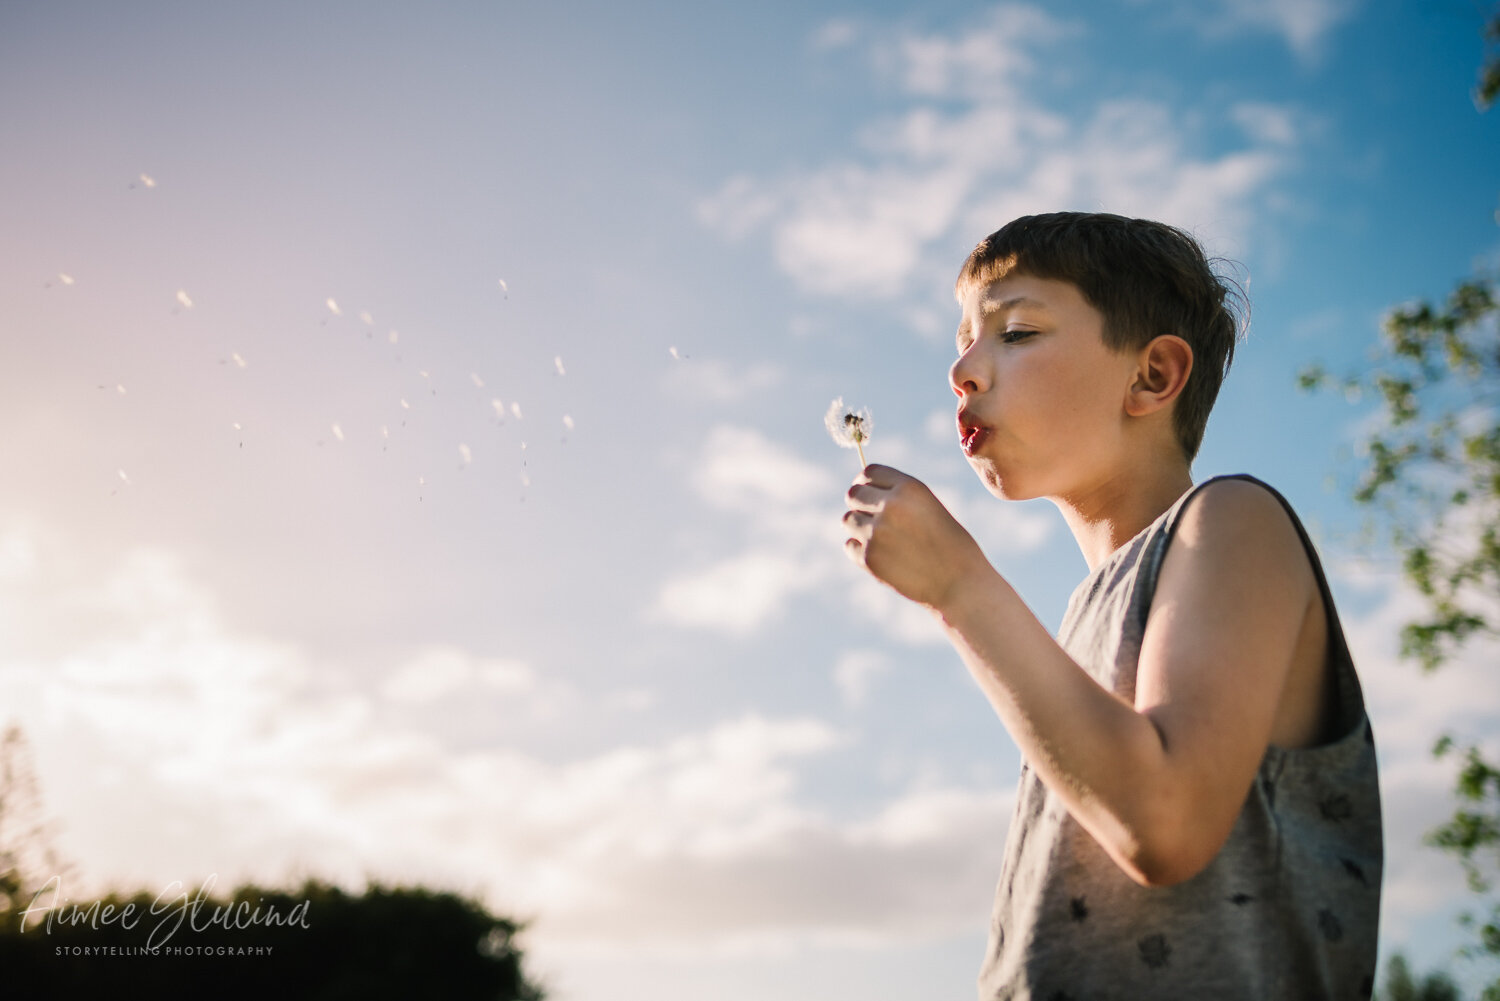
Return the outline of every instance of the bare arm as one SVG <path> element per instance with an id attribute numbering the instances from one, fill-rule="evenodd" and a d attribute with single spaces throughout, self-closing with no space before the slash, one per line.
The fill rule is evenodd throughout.
<path id="1" fill-rule="evenodd" d="M 1130 878 L 1147 885 L 1167 885 L 1192 877 L 1212 859 L 1229 834 L 1270 738 L 1302 620 L 1316 587 L 1295 531 L 1275 498 L 1254 484 L 1231 481 L 1208 488 L 1186 508 L 1162 567 L 1141 651 L 1134 705 L 1097 684 L 1054 640 L 963 530 L 920 482 L 884 467 L 871 467 L 849 493 L 848 551 L 876 577 L 933 610 L 987 698 L 1039 776 Z"/>

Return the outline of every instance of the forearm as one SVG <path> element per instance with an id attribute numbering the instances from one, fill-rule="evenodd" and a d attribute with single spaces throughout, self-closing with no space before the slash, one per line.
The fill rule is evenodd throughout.
<path id="1" fill-rule="evenodd" d="M 988 566 L 973 574 L 937 612 L 948 636 L 1029 763 L 1070 812 L 1129 876 L 1143 883 L 1163 880 L 1163 858 L 1179 854 L 1167 841 L 1179 831 L 1183 812 L 1174 801 L 1171 763 L 1158 726 L 1128 702 L 1098 684 L 1063 650 L 1000 575 Z"/>

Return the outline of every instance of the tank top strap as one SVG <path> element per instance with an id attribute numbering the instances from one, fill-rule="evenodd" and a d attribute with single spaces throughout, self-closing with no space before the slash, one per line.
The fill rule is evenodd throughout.
<path id="1" fill-rule="evenodd" d="M 1209 486 L 1218 482 L 1237 479 L 1254 483 L 1268 492 L 1279 502 L 1295 529 L 1311 565 L 1325 611 L 1328 633 L 1328 650 L 1334 671 L 1338 710 L 1337 734 L 1342 736 L 1365 719 L 1365 703 L 1353 661 L 1322 563 L 1312 539 L 1292 506 L 1280 491 L 1248 473 L 1219 475 L 1203 480 L 1184 493 L 1164 515 L 1143 556 L 1137 590 L 1142 599 L 1136 606 L 1140 625 L 1143 630 L 1164 557 L 1186 507 Z"/>

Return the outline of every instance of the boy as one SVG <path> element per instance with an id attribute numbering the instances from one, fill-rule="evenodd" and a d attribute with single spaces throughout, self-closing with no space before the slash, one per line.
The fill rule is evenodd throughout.
<path id="1" fill-rule="evenodd" d="M 1193 486 L 1189 469 L 1237 337 L 1231 294 L 1190 236 L 1164 224 L 1100 214 L 1057 213 L 1016 219 L 978 245 L 959 274 L 958 358 L 950 370 L 961 447 L 988 490 L 1002 499 L 1049 498 L 1060 508 L 1091 570 L 1074 593 L 1055 641 L 926 486 L 890 467 L 868 465 L 847 493 L 846 552 L 878 579 L 932 610 L 1021 751 L 1023 765 L 979 988 L 983 999 L 1212 999 L 1366 998 L 1373 987 L 1383 839 L 1373 740 L 1349 652 L 1313 545 L 1283 498 L 1257 479 L 1225 476 Z"/>

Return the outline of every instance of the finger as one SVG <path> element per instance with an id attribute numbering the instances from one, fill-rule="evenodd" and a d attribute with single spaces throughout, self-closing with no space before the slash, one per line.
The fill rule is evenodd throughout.
<path id="1" fill-rule="evenodd" d="M 852 510 L 862 511 L 875 513 L 879 511 L 889 493 L 887 489 L 864 483 L 855 483 L 846 493 L 846 505 Z"/>
<path id="2" fill-rule="evenodd" d="M 878 464 L 869 464 L 864 467 L 855 483 L 866 483 L 880 487 L 889 488 L 909 477 L 899 470 L 889 466 Z"/>
<path id="3" fill-rule="evenodd" d="M 851 537 L 865 539 L 869 537 L 872 531 L 875 515 L 868 512 L 857 510 L 849 510 L 842 517 L 842 521 L 846 530 Z"/>
<path id="4" fill-rule="evenodd" d="M 844 550 L 847 556 L 857 565 L 864 566 L 864 544 L 860 539 L 850 538 L 845 541 L 844 546 Z"/>

